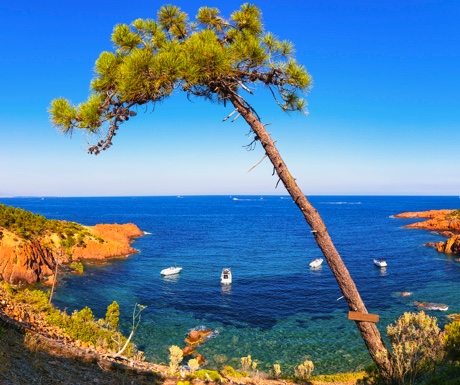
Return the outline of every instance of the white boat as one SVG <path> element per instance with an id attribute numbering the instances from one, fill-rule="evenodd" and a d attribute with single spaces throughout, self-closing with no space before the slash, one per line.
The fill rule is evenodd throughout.
<path id="1" fill-rule="evenodd" d="M 174 275 L 179 273 L 182 269 L 182 267 L 177 267 L 171 266 L 171 267 L 161 270 L 160 274 L 164 276 Z"/>
<path id="2" fill-rule="evenodd" d="M 221 277 L 221 284 L 227 285 L 232 283 L 232 274 L 230 269 L 229 268 L 225 268 L 222 270 Z"/>
<path id="3" fill-rule="evenodd" d="M 315 259 L 308 265 L 312 268 L 316 268 L 320 266 L 321 266 L 321 265 L 323 261 L 323 259 L 322 258 L 318 258 L 316 259 Z"/>
<path id="4" fill-rule="evenodd" d="M 386 260 L 382 259 L 374 259 L 374 264 L 379 267 L 386 267 L 387 265 L 387 264 Z"/>

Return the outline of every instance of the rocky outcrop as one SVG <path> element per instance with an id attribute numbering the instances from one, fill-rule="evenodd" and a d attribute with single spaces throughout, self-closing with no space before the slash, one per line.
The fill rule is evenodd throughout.
<path id="1" fill-rule="evenodd" d="M 429 210 L 431 211 L 415 212 L 408 212 L 396 215 L 394 216 L 397 218 L 413 218 L 428 219 L 421 222 L 412 223 L 403 227 L 407 228 L 418 228 L 441 232 L 447 232 L 458 233 L 460 230 L 460 220 L 458 217 L 450 215 L 456 210 Z"/>
<path id="2" fill-rule="evenodd" d="M 432 246 L 436 248 L 438 252 L 450 254 L 460 255 L 460 235 L 453 235 L 448 240 L 444 242 L 442 241 L 434 243 L 430 243 L 426 245 L 431 246 Z"/>
<path id="3" fill-rule="evenodd" d="M 0 273 L 4 280 L 14 284 L 21 283 L 34 283 L 51 274 L 54 266 L 53 251 L 49 248 L 41 244 L 37 241 L 27 241 L 20 238 L 11 233 L 4 230 L 2 239 L 0 241 Z"/>
<path id="4" fill-rule="evenodd" d="M 64 250 L 59 247 L 61 238 L 56 234 L 48 234 L 40 239 L 28 240 L 0 227 L 0 277 L 12 284 L 33 284 L 45 280 L 54 273 L 56 259 L 61 264 L 66 264 L 76 260 L 93 259 L 102 259 L 126 256 L 137 252 L 130 244 L 134 238 L 144 234 L 135 224 L 101 224 L 93 227 L 87 227 L 88 233 L 82 241 Z"/>
<path id="5" fill-rule="evenodd" d="M 427 246 L 435 247 L 438 252 L 452 254 L 460 255 L 460 217 L 457 215 L 451 215 L 457 210 L 429 210 L 431 211 L 415 212 L 408 212 L 396 215 L 394 216 L 397 218 L 416 218 L 427 219 L 427 220 L 406 225 L 405 228 L 413 228 L 424 229 L 438 232 L 439 234 L 448 238 L 445 242 L 428 243 Z"/>
<path id="6" fill-rule="evenodd" d="M 95 227 L 87 227 L 96 238 L 86 239 L 84 247 L 76 247 L 73 251 L 72 260 L 92 259 L 102 259 L 126 256 L 138 252 L 130 246 L 132 239 L 144 235 L 144 234 L 135 224 L 97 224 Z"/>

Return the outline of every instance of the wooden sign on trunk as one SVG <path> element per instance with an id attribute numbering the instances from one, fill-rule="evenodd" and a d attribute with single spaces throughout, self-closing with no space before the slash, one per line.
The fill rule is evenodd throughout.
<path id="1" fill-rule="evenodd" d="M 370 322 L 374 322 L 374 323 L 379 321 L 379 316 L 380 315 L 357 312 L 349 311 L 348 315 L 348 319 L 350 320 L 359 321 Z"/>

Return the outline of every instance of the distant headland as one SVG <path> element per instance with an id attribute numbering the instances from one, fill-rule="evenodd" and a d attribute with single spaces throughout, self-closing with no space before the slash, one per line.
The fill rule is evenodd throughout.
<path id="1" fill-rule="evenodd" d="M 98 224 L 94 226 L 85 226 L 72 222 L 52 220 L 48 220 L 43 216 L 10 206 L 0 205 L 0 278 L 11 284 L 19 284 L 52 283 L 54 278 L 56 263 L 70 267 L 72 263 L 90 259 L 103 260 L 109 258 L 124 257 L 138 252 L 131 246 L 132 240 L 145 234 L 134 224 Z"/>
<path id="2" fill-rule="evenodd" d="M 437 252 L 449 254 L 460 255 L 460 210 L 428 210 L 430 211 L 414 212 L 407 212 L 395 215 L 394 218 L 416 218 L 427 219 L 424 221 L 418 222 L 403 226 L 406 228 L 424 229 L 437 232 L 437 233 L 448 238 L 446 241 L 432 242 L 425 245 L 437 248 Z"/>

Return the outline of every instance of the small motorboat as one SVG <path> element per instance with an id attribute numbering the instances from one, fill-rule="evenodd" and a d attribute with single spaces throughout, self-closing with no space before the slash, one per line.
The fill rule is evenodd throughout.
<path id="1" fill-rule="evenodd" d="M 175 267 L 174 266 L 161 270 L 160 274 L 164 276 L 174 275 L 179 273 L 182 269 L 182 267 Z"/>
<path id="2" fill-rule="evenodd" d="M 386 260 L 382 259 L 374 259 L 374 264 L 378 267 L 387 267 L 387 263 Z"/>
<path id="3" fill-rule="evenodd" d="M 323 258 L 318 258 L 314 259 L 309 265 L 311 268 L 316 268 L 320 266 L 321 266 L 322 262 L 323 262 Z"/>
<path id="4" fill-rule="evenodd" d="M 229 268 L 225 268 L 222 270 L 221 277 L 221 284 L 227 285 L 232 283 L 232 274 L 230 269 Z"/>

